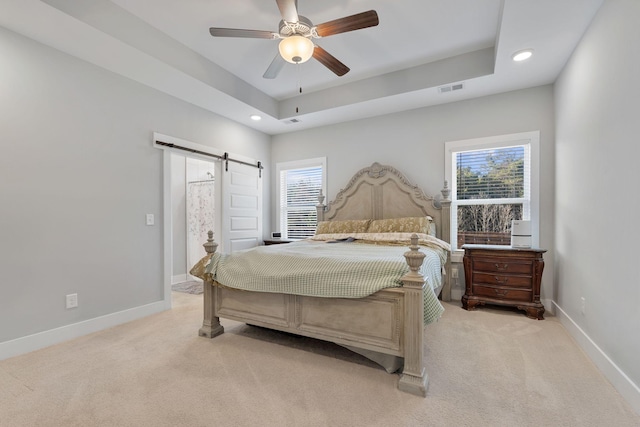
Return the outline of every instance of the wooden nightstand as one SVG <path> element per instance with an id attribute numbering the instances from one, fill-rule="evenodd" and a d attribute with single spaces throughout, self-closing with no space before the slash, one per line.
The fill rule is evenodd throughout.
<path id="1" fill-rule="evenodd" d="M 290 240 L 278 238 L 274 238 L 270 239 L 265 239 L 264 242 L 265 245 L 269 245 L 282 244 L 291 243 L 292 241 Z"/>
<path id="2" fill-rule="evenodd" d="M 463 309 L 474 310 L 478 305 L 491 304 L 513 306 L 526 312 L 527 317 L 542 320 L 545 309 L 540 300 L 540 285 L 544 265 L 543 254 L 547 250 L 531 248 L 524 249 L 507 246 L 479 245 L 464 245 L 465 254 L 463 259 L 466 289 L 462 301 Z"/>

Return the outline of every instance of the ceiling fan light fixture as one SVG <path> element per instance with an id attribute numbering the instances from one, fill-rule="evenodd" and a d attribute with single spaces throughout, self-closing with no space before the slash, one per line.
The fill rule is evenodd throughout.
<path id="1" fill-rule="evenodd" d="M 295 34 L 280 40 L 279 49 L 280 54 L 285 61 L 296 64 L 307 62 L 312 57 L 314 49 L 314 44 L 309 38 Z"/>

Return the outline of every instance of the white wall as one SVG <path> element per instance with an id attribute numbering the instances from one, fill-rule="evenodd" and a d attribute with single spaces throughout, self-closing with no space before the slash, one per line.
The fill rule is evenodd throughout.
<path id="1" fill-rule="evenodd" d="M 556 119 L 556 280 L 558 284 L 557 303 L 567 315 L 635 385 L 635 408 L 640 413 L 640 395 L 637 388 L 640 383 L 640 273 L 635 242 L 640 239 L 639 217 L 640 199 L 638 191 L 640 95 L 640 60 L 637 47 L 640 40 L 640 2 L 636 0 L 606 0 L 555 85 Z M 585 298 L 585 311 L 581 313 L 581 298 Z"/>
<path id="2" fill-rule="evenodd" d="M 152 135 L 155 131 L 258 159 L 270 164 L 270 137 L 122 77 L 0 28 L 0 351 L 3 342 L 163 300 L 162 176 L 163 152 L 152 147 Z M 65 310 L 65 294 L 78 293 L 78 309 Z M 145 226 L 145 213 L 155 213 L 156 226 Z M 269 183 L 266 175 L 264 200 L 269 201 Z"/>
<path id="3" fill-rule="evenodd" d="M 338 192 L 359 169 L 370 165 L 375 161 L 396 167 L 428 194 L 434 195 L 439 193 L 444 181 L 444 143 L 448 141 L 540 130 L 541 140 L 541 164 L 542 170 L 540 188 L 541 246 L 549 250 L 545 257 L 545 269 L 542 286 L 542 299 L 549 300 L 553 298 L 553 228 L 554 143 L 553 94 L 551 85 L 518 91 L 466 101 L 447 104 L 293 133 L 274 136 L 272 146 L 272 167 L 278 162 L 327 156 L 328 188 L 327 201 L 333 200 Z M 457 288 L 461 290 L 463 286 L 462 275 L 458 280 Z M 275 211 L 271 212 L 275 222 Z M 273 230 L 277 225 L 272 223 Z"/>

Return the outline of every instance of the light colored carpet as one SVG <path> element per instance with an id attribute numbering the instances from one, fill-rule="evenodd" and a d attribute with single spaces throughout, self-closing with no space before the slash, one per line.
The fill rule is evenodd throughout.
<path id="1" fill-rule="evenodd" d="M 203 282 L 194 280 L 192 281 L 188 281 L 175 284 L 172 285 L 172 291 L 193 294 L 203 294 Z"/>
<path id="2" fill-rule="evenodd" d="M 441 321 L 426 328 L 427 343 L 425 357 L 431 381 L 426 399 L 397 391 L 397 377 L 341 347 L 224 320 L 225 333 L 212 340 L 196 336 L 202 317 L 202 296 L 174 292 L 174 309 L 48 348 L 0 362 L 0 426 L 494 426 L 640 426 L 640 419 L 581 351 L 554 317 L 541 321 L 530 320 L 518 312 L 486 308 L 470 313 L 453 304 L 449 304 Z"/>

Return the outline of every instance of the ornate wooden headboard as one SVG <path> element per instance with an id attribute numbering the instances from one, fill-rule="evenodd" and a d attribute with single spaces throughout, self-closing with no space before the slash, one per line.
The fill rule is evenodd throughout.
<path id="1" fill-rule="evenodd" d="M 418 186 L 413 184 L 399 171 L 391 166 L 375 163 L 358 171 L 351 179 L 345 188 L 339 191 L 335 199 L 326 205 L 323 204 L 324 196 L 320 195 L 317 207 L 318 221 L 324 221 L 358 219 L 382 219 L 430 215 L 436 224 L 436 231 L 437 237 L 449 243 L 450 237 L 450 207 L 449 190 L 446 183 L 442 193 L 443 197 L 438 200 L 434 197 L 426 195 Z M 450 296 L 450 260 L 446 267 L 447 275 L 442 293 L 442 299 L 448 301 Z"/>

